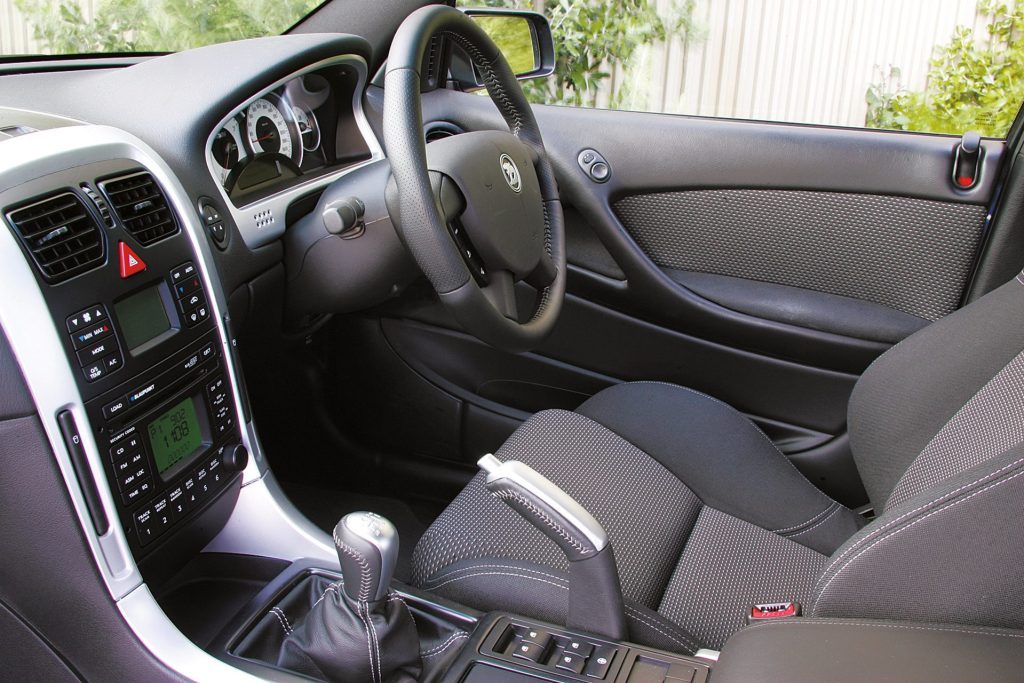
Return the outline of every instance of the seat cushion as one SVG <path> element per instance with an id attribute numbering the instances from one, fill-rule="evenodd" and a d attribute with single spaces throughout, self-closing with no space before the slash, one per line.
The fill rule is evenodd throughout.
<path id="1" fill-rule="evenodd" d="M 521 426 L 496 454 L 501 460 L 520 459 L 556 483 L 589 510 L 605 528 L 614 549 L 634 641 L 689 653 L 700 647 L 717 647 L 729 633 L 741 627 L 750 603 L 807 597 L 828 553 L 858 529 L 858 516 L 827 497 L 810 484 L 748 419 L 725 404 L 684 388 L 658 383 L 630 383 L 603 391 L 574 412 L 554 410 L 540 412 Z M 413 581 L 419 586 L 484 610 L 502 609 L 550 621 L 564 621 L 567 602 L 567 561 L 554 543 L 483 488 L 483 476 L 478 474 L 423 536 L 413 555 Z"/>

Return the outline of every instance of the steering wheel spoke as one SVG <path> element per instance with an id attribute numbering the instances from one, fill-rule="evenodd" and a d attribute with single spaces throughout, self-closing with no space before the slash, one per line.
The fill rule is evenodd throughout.
<path id="1" fill-rule="evenodd" d="M 516 301 L 513 274 L 506 270 L 496 270 L 488 274 L 488 284 L 482 288 L 483 293 L 495 308 L 508 319 L 518 322 L 518 310 Z"/>
<path id="2" fill-rule="evenodd" d="M 558 269 L 551 257 L 546 252 L 542 254 L 536 267 L 524 280 L 536 289 L 544 289 L 554 282 L 558 274 Z"/>

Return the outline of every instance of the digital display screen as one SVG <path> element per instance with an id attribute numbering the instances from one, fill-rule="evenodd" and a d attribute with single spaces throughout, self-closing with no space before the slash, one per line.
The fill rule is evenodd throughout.
<path id="1" fill-rule="evenodd" d="M 203 439 L 193 397 L 189 397 L 178 403 L 150 422 L 147 428 L 152 451 L 158 471 L 161 475 L 178 462 L 190 455 L 202 447 Z"/>
<path id="2" fill-rule="evenodd" d="M 168 331 L 171 327 L 161 296 L 159 284 L 138 292 L 114 304 L 114 310 L 127 346 L 134 350 Z"/>

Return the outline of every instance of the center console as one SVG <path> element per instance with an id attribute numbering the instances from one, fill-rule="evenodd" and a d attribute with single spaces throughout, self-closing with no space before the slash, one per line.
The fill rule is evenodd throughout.
<path id="1" fill-rule="evenodd" d="M 109 525 L 83 446 L 82 431 L 89 430 L 101 454 L 105 476 L 132 554 L 138 562 L 202 513 L 206 506 L 233 487 L 237 491 L 238 472 L 246 463 L 222 341 L 191 242 L 159 181 L 147 170 L 131 160 L 111 160 L 82 165 L 26 183 L 5 194 L 2 209 L 37 280 L 82 398 L 87 424 L 80 424 L 69 409 L 56 415 L 97 534 L 104 535 Z"/>

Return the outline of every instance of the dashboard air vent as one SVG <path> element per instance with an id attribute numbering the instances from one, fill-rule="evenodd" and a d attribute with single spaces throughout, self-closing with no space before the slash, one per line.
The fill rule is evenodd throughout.
<path id="1" fill-rule="evenodd" d="M 115 213 L 125 228 L 130 233 L 144 246 L 149 245 L 178 232 L 178 226 L 174 215 L 162 191 L 152 176 L 146 172 L 139 172 L 99 183 L 108 198 Z"/>
<path id="2" fill-rule="evenodd" d="M 101 264 L 104 259 L 104 244 L 101 230 L 81 199 L 71 192 L 64 192 L 9 212 L 8 219 L 17 231 L 40 271 L 49 282 L 58 283 Z"/>

